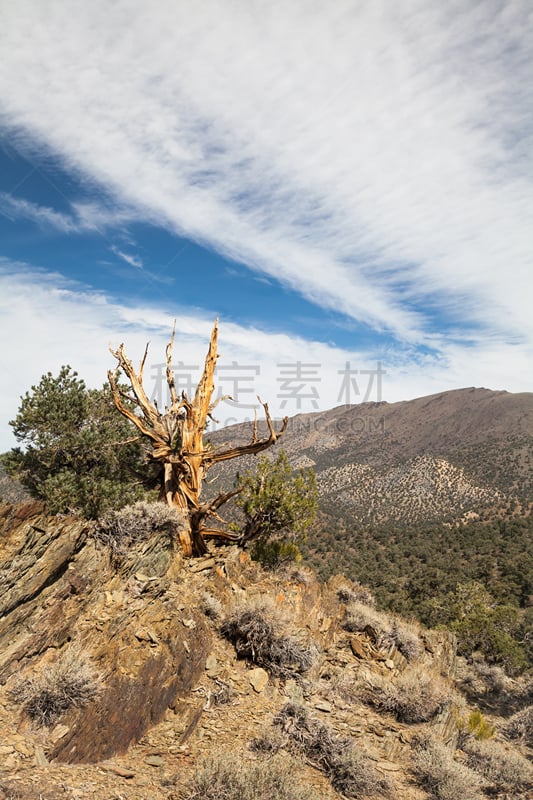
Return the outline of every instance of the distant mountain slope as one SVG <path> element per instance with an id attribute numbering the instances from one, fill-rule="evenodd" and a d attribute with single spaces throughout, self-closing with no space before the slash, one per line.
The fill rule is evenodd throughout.
<path id="1" fill-rule="evenodd" d="M 281 442 L 295 466 L 311 465 L 315 467 L 324 512 L 362 524 L 399 523 L 403 524 L 465 520 L 489 515 L 529 513 L 532 497 L 533 393 L 516 394 L 469 387 L 398 403 L 371 403 L 338 407 L 328 411 L 292 417 Z M 214 444 L 226 438 L 237 443 L 249 437 L 250 425 L 237 425 L 213 435 Z M 235 465 L 227 463 L 221 471 L 222 480 L 229 481 Z"/>

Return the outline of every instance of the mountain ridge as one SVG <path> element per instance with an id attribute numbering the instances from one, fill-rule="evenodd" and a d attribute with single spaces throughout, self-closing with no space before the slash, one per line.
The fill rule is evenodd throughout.
<path id="1" fill-rule="evenodd" d="M 354 503 L 345 496 L 342 503 L 358 522 L 376 522 L 359 508 L 370 499 L 371 485 L 392 483 L 394 474 L 401 480 L 401 468 L 412 472 L 417 458 L 433 459 L 432 468 L 438 472 L 445 460 L 449 476 L 448 497 L 436 502 L 442 512 L 422 515 L 415 521 L 461 521 L 465 513 L 480 515 L 490 508 L 494 515 L 510 513 L 529 514 L 533 495 L 532 471 L 533 433 L 533 393 L 514 393 L 472 387 L 437 393 L 412 400 L 389 403 L 385 401 L 337 407 L 324 412 L 297 415 L 291 418 L 279 446 L 285 449 L 293 466 L 314 466 L 321 496 L 335 497 L 338 493 L 335 478 L 349 467 L 366 474 L 362 476 L 365 485 L 362 499 L 355 496 L 357 487 L 353 485 Z M 249 436 L 249 424 L 242 423 L 217 432 L 210 437 L 215 445 L 227 437 L 238 443 Z M 464 496 L 463 490 L 454 492 L 454 487 L 465 481 L 471 485 L 470 501 L 457 503 L 457 514 L 452 513 L 455 500 Z M 219 472 L 223 480 L 230 481 L 232 467 L 225 467 Z M 391 518 L 398 522 L 413 522 L 411 514 L 403 518 L 393 514 Z M 388 516 L 383 507 L 379 521 L 387 522 Z M 338 480 L 346 496 L 346 482 Z M 391 500 L 397 506 L 397 492 Z"/>

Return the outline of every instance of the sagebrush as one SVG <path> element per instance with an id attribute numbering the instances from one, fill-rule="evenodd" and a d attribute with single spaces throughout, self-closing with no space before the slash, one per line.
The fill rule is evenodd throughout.
<path id="1" fill-rule="evenodd" d="M 402 673 L 393 680 L 376 677 L 371 685 L 367 685 L 361 689 L 361 699 L 383 711 L 393 713 L 399 721 L 409 723 L 427 722 L 436 716 L 453 698 L 453 693 L 448 683 L 437 674 L 425 669 L 417 667 L 407 667 Z"/>
<path id="2" fill-rule="evenodd" d="M 311 763 L 321 770 L 329 779 L 334 789 L 345 797 L 352 798 L 367 797 L 377 794 L 390 795 L 392 788 L 392 782 L 376 769 L 365 752 L 356 748 L 350 738 L 338 736 L 331 726 L 322 723 L 312 717 L 304 706 L 294 703 L 288 703 L 278 712 L 273 722 L 285 737 L 286 745 L 294 752 L 304 756 Z"/>
<path id="3" fill-rule="evenodd" d="M 436 800 L 481 800 L 484 796 L 480 791 L 482 781 L 479 775 L 467 766 L 457 762 L 448 748 L 440 742 L 430 739 L 416 741 L 414 751 L 414 769 L 421 785 L 429 792 L 430 796 Z"/>
<path id="4" fill-rule="evenodd" d="M 295 638 L 284 633 L 280 622 L 268 606 L 245 606 L 236 609 L 225 619 L 220 629 L 222 635 L 234 645 L 237 655 L 267 670 L 271 675 L 283 678 L 298 677 L 310 669 L 315 661 L 316 652 L 314 648 L 304 646 Z"/>
<path id="5" fill-rule="evenodd" d="M 530 705 L 511 716 L 503 728 L 504 732 L 508 738 L 516 740 L 521 738 L 528 746 L 533 746 L 533 706 Z"/>
<path id="6" fill-rule="evenodd" d="M 243 758 L 230 753 L 223 753 L 206 760 L 197 770 L 184 795 L 182 800 L 320 800 L 320 797 L 311 786 L 303 784 L 295 772 L 294 763 L 287 758 L 277 755 L 270 759 L 267 766 L 262 763 L 248 763 Z"/>
<path id="7" fill-rule="evenodd" d="M 464 748 L 468 755 L 467 765 L 489 781 L 499 790 L 514 791 L 520 791 L 533 787 L 533 768 L 527 760 L 517 751 L 506 748 L 501 742 L 490 740 L 482 741 L 471 739 L 465 743 Z"/>
<path id="8" fill-rule="evenodd" d="M 139 501 L 110 514 L 101 520 L 98 527 L 97 538 L 107 544 L 114 555 L 123 555 L 130 545 L 148 540 L 156 532 L 165 532 L 171 537 L 183 521 L 178 509 L 159 502 L 151 502 Z"/>
<path id="9" fill-rule="evenodd" d="M 84 706 L 99 693 L 101 686 L 100 678 L 85 656 L 76 651 L 70 651 L 61 656 L 57 662 L 49 667 L 45 666 L 39 675 L 19 680 L 10 691 L 11 697 L 17 702 L 22 704 L 24 710 L 38 726 L 49 726 L 56 722 L 70 708 L 78 708 Z"/>

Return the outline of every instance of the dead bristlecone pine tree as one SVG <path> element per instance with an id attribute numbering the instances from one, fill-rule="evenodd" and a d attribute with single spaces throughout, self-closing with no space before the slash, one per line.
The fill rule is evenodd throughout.
<path id="1" fill-rule="evenodd" d="M 172 354 L 174 342 L 174 328 L 166 352 L 166 376 L 170 397 L 170 407 L 166 406 L 162 413 L 148 397 L 143 386 L 143 372 L 148 350 L 147 345 L 137 373 L 125 352 L 123 343 L 111 354 L 119 361 L 116 370 L 107 372 L 116 408 L 133 423 L 150 445 L 148 461 L 159 466 L 160 500 L 180 511 L 181 523 L 177 534 L 184 556 L 201 555 L 207 552 L 205 540 L 209 538 L 232 540 L 237 537 L 222 529 L 210 528 L 209 521 L 215 519 L 222 522 L 216 511 L 239 490 L 223 493 L 205 503 L 200 500 L 202 485 L 208 471 L 215 464 L 244 455 L 257 453 L 273 445 L 285 430 L 289 419 L 284 418 L 278 431 L 274 428 L 266 402 L 262 403 L 268 428 L 268 436 L 258 439 L 255 422 L 251 441 L 247 444 L 231 448 L 216 449 L 204 442 L 204 434 L 208 420 L 220 398 L 213 403 L 214 378 L 217 356 L 218 322 L 215 321 L 202 375 L 192 400 L 183 392 L 179 396 L 176 390 L 172 365 Z M 124 373 L 130 384 L 130 390 L 125 392 L 119 384 L 119 372 Z"/>

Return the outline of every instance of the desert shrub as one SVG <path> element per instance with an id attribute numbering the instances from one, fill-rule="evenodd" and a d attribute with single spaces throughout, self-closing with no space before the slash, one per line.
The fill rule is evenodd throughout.
<path id="1" fill-rule="evenodd" d="M 337 592 L 337 596 L 340 602 L 347 604 L 356 602 L 371 607 L 375 607 L 375 600 L 370 589 L 359 584 L 356 584 L 352 586 L 341 586 Z"/>
<path id="2" fill-rule="evenodd" d="M 75 651 L 67 651 L 56 663 L 49 667 L 44 667 L 40 675 L 18 681 L 10 692 L 12 698 L 23 705 L 23 709 L 38 726 L 50 726 L 67 710 L 84 706 L 97 695 L 100 689 L 100 683 L 98 675 L 83 656 Z"/>
<path id="3" fill-rule="evenodd" d="M 510 679 L 506 675 L 502 668 L 497 665 L 489 664 L 483 660 L 479 661 L 468 662 L 464 659 L 458 659 L 458 673 L 457 677 L 460 688 L 471 698 L 477 698 L 486 695 L 497 695 L 506 692 L 510 689 L 511 683 Z"/>
<path id="4" fill-rule="evenodd" d="M 235 610 L 225 620 L 221 626 L 220 631 L 234 646 L 238 656 L 266 669 L 271 675 L 286 678 L 297 677 L 309 670 L 315 661 L 315 650 L 299 643 L 296 638 L 282 634 L 280 621 L 274 616 L 273 611 L 265 606 L 259 607 L 246 606 Z"/>
<path id="5" fill-rule="evenodd" d="M 422 653 L 422 646 L 418 634 L 414 628 L 405 623 L 402 623 L 397 620 L 393 620 L 392 626 L 388 637 L 392 643 L 394 643 L 402 655 L 409 661 L 413 661 L 420 657 Z"/>
<path id="6" fill-rule="evenodd" d="M 275 718 L 273 723 L 281 729 L 286 738 L 287 744 L 292 751 L 303 755 L 329 778 L 334 789 L 346 797 L 353 798 L 366 797 L 377 793 L 390 794 L 392 785 L 389 779 L 377 771 L 366 754 L 356 749 L 350 738 L 337 736 L 331 727 L 312 718 L 305 707 L 294 703 L 284 705 Z"/>
<path id="7" fill-rule="evenodd" d="M 521 739 L 529 746 L 533 746 L 533 706 L 528 706 L 510 717 L 504 726 L 503 731 L 507 737 L 514 740 Z"/>
<path id="8" fill-rule="evenodd" d="M 352 601 L 347 605 L 345 617 L 343 621 L 343 625 L 344 629 L 350 632 L 367 632 L 376 643 L 380 645 L 390 631 L 391 626 L 389 620 L 386 615 L 379 612 L 369 606 L 357 601 Z"/>
<path id="9" fill-rule="evenodd" d="M 362 690 L 361 698 L 380 710 L 393 713 L 399 721 L 410 723 L 426 722 L 434 718 L 445 705 L 452 700 L 452 692 L 447 683 L 438 675 L 422 668 L 409 667 L 393 681 L 382 678 L 376 679 L 372 685 Z"/>
<path id="10" fill-rule="evenodd" d="M 109 546 L 112 552 L 117 555 L 125 552 L 129 545 L 149 539 L 155 532 L 167 532 L 170 537 L 182 520 L 178 509 L 169 507 L 164 503 L 139 501 L 132 505 L 127 506 L 109 515 L 100 522 L 97 534 L 98 538 Z"/>
<path id="11" fill-rule="evenodd" d="M 207 759 L 197 770 L 188 788 L 183 796 L 183 800 L 274 800 L 319 800 L 319 796 L 311 786 L 302 784 L 295 772 L 293 761 L 278 755 L 270 759 L 267 767 L 262 763 L 247 763 L 237 756 L 229 753 L 225 753 Z"/>
<path id="12" fill-rule="evenodd" d="M 360 601 L 352 601 L 347 605 L 345 618 L 343 622 L 344 629 L 350 632 L 366 632 L 378 647 L 388 649 L 394 645 L 405 657 L 409 661 L 414 660 L 421 655 L 422 649 L 419 637 L 414 627 L 389 616 Z"/>
<path id="13" fill-rule="evenodd" d="M 456 800 L 463 798 L 470 800 L 480 800 L 483 796 L 479 790 L 482 782 L 479 776 L 470 768 L 455 761 L 451 752 L 442 743 L 429 739 L 422 741 L 418 740 L 415 744 L 414 757 L 415 771 L 422 785 L 435 800 Z"/>
<path id="14" fill-rule="evenodd" d="M 465 743 L 464 748 L 468 756 L 467 765 L 480 774 L 499 789 L 518 791 L 533 786 L 533 768 L 527 760 L 517 751 L 508 750 L 503 744 L 497 741 L 478 741 L 472 739 Z"/>
<path id="15" fill-rule="evenodd" d="M 474 652 L 482 653 L 487 662 L 501 665 L 508 674 L 512 675 L 521 673 L 528 665 L 526 653 L 518 640 L 520 633 L 520 615 L 518 607 L 498 604 L 484 586 L 476 580 L 457 585 L 455 592 L 446 594 L 445 602 L 441 602 L 441 612 L 433 620 L 433 624 L 438 623 L 444 624 L 457 635 L 458 654 L 470 658 Z"/>
<path id="16" fill-rule="evenodd" d="M 265 537 L 261 537 L 256 539 L 250 552 L 251 558 L 259 563 L 266 569 L 275 569 L 283 565 L 291 563 L 299 563 L 302 559 L 302 555 L 296 543 L 291 541 L 284 541 L 280 539 L 269 539 Z"/>

